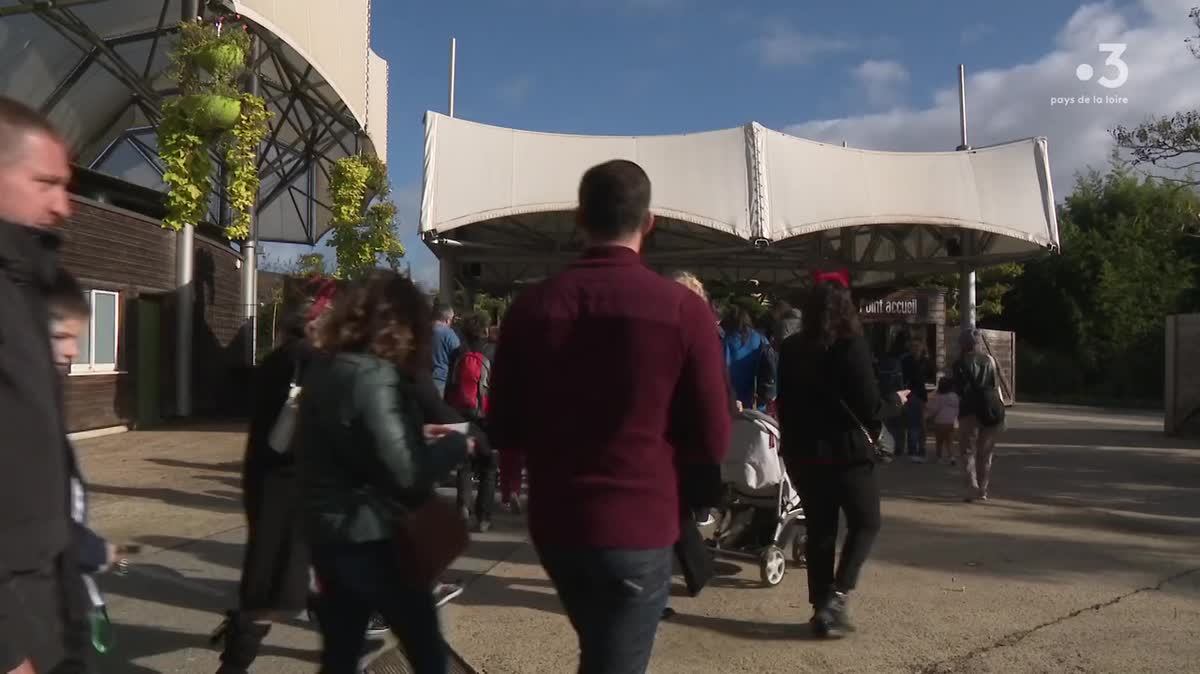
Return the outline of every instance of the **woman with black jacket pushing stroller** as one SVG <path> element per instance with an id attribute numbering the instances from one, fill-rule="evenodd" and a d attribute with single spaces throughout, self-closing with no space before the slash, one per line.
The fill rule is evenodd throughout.
<path id="1" fill-rule="evenodd" d="M 838 636 L 853 629 L 847 610 L 848 596 L 854 588 L 880 526 L 880 497 L 876 474 L 876 443 L 884 419 L 899 414 L 909 391 L 902 390 L 886 399 L 882 396 L 874 373 L 870 348 L 865 340 L 856 307 L 847 288 L 837 283 L 827 282 L 812 288 L 802 312 L 802 330 L 784 341 L 779 361 L 778 400 L 782 449 L 790 478 L 800 491 L 807 522 L 806 550 L 809 600 L 815 611 L 810 622 L 817 636 Z M 847 533 L 835 573 L 835 551 L 841 512 L 847 519 Z"/>

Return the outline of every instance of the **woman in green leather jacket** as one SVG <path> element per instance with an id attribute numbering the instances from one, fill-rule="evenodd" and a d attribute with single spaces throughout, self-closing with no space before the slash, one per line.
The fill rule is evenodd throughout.
<path id="1" fill-rule="evenodd" d="M 377 272 L 352 287 L 340 297 L 323 331 L 321 342 L 328 355 L 311 365 L 301 401 L 298 457 L 306 534 L 311 545 L 313 564 L 323 592 L 317 610 L 323 638 L 322 672 L 326 674 L 356 673 L 371 610 L 381 613 L 403 645 L 417 674 L 440 674 L 447 671 L 447 655 L 437 618 L 431 587 L 402 578 L 392 541 L 397 515 L 433 496 L 434 485 L 465 460 L 471 448 L 468 439 L 443 427 L 422 427 L 421 414 L 411 391 L 414 373 L 430 367 L 431 311 L 423 294 L 406 278 L 390 272 Z"/>

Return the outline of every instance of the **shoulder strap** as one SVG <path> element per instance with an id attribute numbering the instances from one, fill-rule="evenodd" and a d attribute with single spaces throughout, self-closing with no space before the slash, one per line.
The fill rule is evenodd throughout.
<path id="1" fill-rule="evenodd" d="M 479 382 L 477 388 L 476 407 L 479 412 L 483 413 L 487 396 L 490 388 L 491 364 L 490 360 L 486 355 L 481 352 L 480 357 L 481 361 L 480 376 Z"/>
<path id="2" fill-rule="evenodd" d="M 844 399 L 839 399 L 840 406 L 845 411 L 856 426 L 865 433 L 867 433 L 866 428 L 854 413 Z"/>

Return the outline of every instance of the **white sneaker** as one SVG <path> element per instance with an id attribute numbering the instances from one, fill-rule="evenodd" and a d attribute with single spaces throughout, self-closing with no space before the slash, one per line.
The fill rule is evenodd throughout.
<path id="1" fill-rule="evenodd" d="M 434 588 L 433 593 L 435 600 L 435 606 L 440 607 L 452 600 L 463 594 L 464 590 L 463 585 L 456 583 L 438 583 Z"/>

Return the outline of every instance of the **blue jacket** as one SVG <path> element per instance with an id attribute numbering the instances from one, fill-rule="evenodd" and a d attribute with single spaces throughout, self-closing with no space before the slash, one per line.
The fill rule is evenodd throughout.
<path id="1" fill-rule="evenodd" d="M 765 340 L 757 331 L 752 331 L 747 339 L 743 340 L 742 335 L 738 332 L 727 333 L 723 340 L 726 361 L 736 398 L 747 406 L 751 405 L 756 392 L 756 382 L 760 372 L 760 361 Z"/>
<path id="2" fill-rule="evenodd" d="M 460 340 L 456 332 L 450 327 L 444 324 L 439 323 L 434 325 L 433 332 L 432 358 L 433 366 L 432 372 L 434 381 L 443 388 L 448 378 L 449 369 L 454 357 L 461 344 Z"/>

